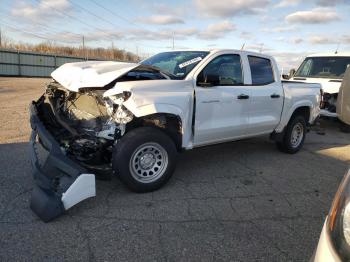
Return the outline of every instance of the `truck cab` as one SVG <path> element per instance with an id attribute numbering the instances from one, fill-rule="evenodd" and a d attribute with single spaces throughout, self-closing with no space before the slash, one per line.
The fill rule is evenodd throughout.
<path id="1" fill-rule="evenodd" d="M 211 143 L 233 140 L 256 135 L 270 133 L 280 122 L 280 118 L 283 107 L 283 100 L 284 94 L 275 61 L 268 56 L 260 54 L 228 50 L 223 50 L 210 57 L 189 77 L 195 80 L 194 85 L 196 100 L 196 111 L 194 127 L 194 146 L 199 146 Z"/>

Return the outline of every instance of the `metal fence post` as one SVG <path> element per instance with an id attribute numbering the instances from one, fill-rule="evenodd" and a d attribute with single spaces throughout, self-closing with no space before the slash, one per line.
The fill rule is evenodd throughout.
<path id="1" fill-rule="evenodd" d="M 57 68 L 57 55 L 54 55 L 54 68 Z"/>
<path id="2" fill-rule="evenodd" d="M 21 65 L 20 56 L 20 52 L 18 49 L 17 53 L 18 59 L 18 73 L 20 77 L 21 75 Z"/>

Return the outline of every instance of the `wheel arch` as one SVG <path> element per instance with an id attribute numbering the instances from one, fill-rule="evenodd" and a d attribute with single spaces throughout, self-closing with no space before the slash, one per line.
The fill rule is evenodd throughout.
<path id="1" fill-rule="evenodd" d="M 144 127 L 147 126 L 156 128 L 160 130 L 170 137 L 179 152 L 182 148 L 182 141 L 183 137 L 182 128 L 182 120 L 180 116 L 172 113 L 160 112 L 151 114 L 138 117 L 137 116 L 134 120 L 127 124 L 127 131 L 140 127 Z"/>
<path id="2" fill-rule="evenodd" d="M 290 121 L 296 114 L 301 113 L 305 116 L 305 119 L 307 123 L 308 123 L 312 122 L 315 111 L 316 113 L 315 107 L 310 100 L 300 100 L 289 107 L 288 104 L 285 104 L 282 112 L 281 119 L 280 123 L 276 127 L 273 132 L 279 133 L 283 132 L 283 131 Z"/>
<path id="3" fill-rule="evenodd" d="M 312 108 L 307 102 L 306 104 L 302 104 L 291 109 L 289 114 L 288 115 L 287 121 L 284 121 L 284 124 L 281 124 L 271 133 L 270 138 L 275 141 L 282 141 L 285 133 L 285 131 L 288 125 L 294 118 L 295 117 L 300 115 L 300 116 L 304 117 L 306 124 L 308 125 L 310 121 L 311 117 L 311 112 Z"/>
<path id="4" fill-rule="evenodd" d="M 312 107 L 304 105 L 306 106 L 301 106 L 296 108 L 292 114 L 289 120 L 290 121 L 296 116 L 303 116 L 307 124 L 308 124 L 311 116 L 311 108 Z"/>

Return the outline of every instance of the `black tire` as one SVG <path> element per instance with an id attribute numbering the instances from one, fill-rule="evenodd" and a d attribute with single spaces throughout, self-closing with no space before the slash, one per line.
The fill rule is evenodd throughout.
<path id="1" fill-rule="evenodd" d="M 302 147 L 303 146 L 307 130 L 306 127 L 306 121 L 304 117 L 299 115 L 295 115 L 289 122 L 286 128 L 282 141 L 280 141 L 276 142 L 277 148 L 281 151 L 286 153 L 293 154 L 299 151 Z M 298 142 L 293 144 L 292 139 L 293 130 L 298 124 L 300 128 L 301 126 L 302 128 L 302 136 Z"/>
<path id="2" fill-rule="evenodd" d="M 164 185 L 171 177 L 175 169 L 177 158 L 177 149 L 172 139 L 159 129 L 151 127 L 141 127 L 130 131 L 123 136 L 114 146 L 112 160 L 112 166 L 114 171 L 119 177 L 122 182 L 132 191 L 141 193 L 144 192 L 150 192 L 158 189 Z M 147 153 L 152 156 L 149 164 L 153 162 L 153 166 L 149 167 L 147 166 L 148 169 L 142 169 L 141 161 Z M 154 181 L 143 181 L 152 177 L 153 173 L 155 174 L 158 172 L 159 177 L 155 176 Z M 163 160 L 162 167 L 157 166 L 158 157 Z M 147 171 L 143 173 L 138 174 L 141 169 Z M 139 167 L 138 171 L 135 166 Z M 140 153 L 141 149 L 141 156 L 138 156 Z M 157 150 L 159 154 L 156 155 Z M 144 174 L 148 174 L 147 175 L 143 177 Z M 159 171 L 160 168 L 162 172 Z"/>

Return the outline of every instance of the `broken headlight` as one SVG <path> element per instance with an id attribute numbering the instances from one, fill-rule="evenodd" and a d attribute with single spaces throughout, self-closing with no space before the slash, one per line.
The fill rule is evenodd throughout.
<path id="1" fill-rule="evenodd" d="M 133 117 L 133 115 L 127 108 L 122 105 L 119 105 L 116 111 L 113 116 L 113 118 L 117 123 L 122 124 L 127 124 L 127 123 L 132 121 Z"/>
<path id="2" fill-rule="evenodd" d="M 131 95 L 131 92 L 127 91 L 122 91 L 124 92 L 116 95 L 114 95 L 107 97 L 115 104 L 121 104 L 129 99 Z"/>
<path id="3" fill-rule="evenodd" d="M 133 115 L 123 104 L 123 102 L 127 101 L 130 97 L 131 96 L 131 92 L 125 91 L 122 93 L 117 95 L 109 96 L 106 100 L 106 107 L 108 115 L 117 123 L 121 124 L 125 124 L 133 120 Z"/>
<path id="4" fill-rule="evenodd" d="M 343 179 L 339 187 L 335 197 L 332 204 L 328 217 L 327 227 L 334 247 L 340 257 L 345 261 L 350 261 L 350 169 Z"/>

